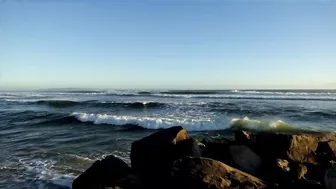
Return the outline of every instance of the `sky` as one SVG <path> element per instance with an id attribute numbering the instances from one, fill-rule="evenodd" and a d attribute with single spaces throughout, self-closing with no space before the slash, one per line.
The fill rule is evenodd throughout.
<path id="1" fill-rule="evenodd" d="M 304 89 L 336 89 L 336 1 L 322 0 L 250 0 L 180 0 L 122 0 L 74 1 L 56 0 L 52 1 L 32 0 L 0 0 L 0 90 L 13 89 L 30 89 L 75 87 L 80 88 L 149 89 Z"/>

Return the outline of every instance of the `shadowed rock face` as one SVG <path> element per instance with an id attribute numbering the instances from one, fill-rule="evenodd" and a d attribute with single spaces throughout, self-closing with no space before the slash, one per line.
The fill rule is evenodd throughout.
<path id="1" fill-rule="evenodd" d="M 178 126 L 176 127 L 172 127 L 168 129 L 162 130 L 155 133 L 140 140 L 136 141 L 132 144 L 131 155 L 131 162 L 133 171 L 137 174 L 146 182 L 155 185 L 154 182 L 161 182 L 168 177 L 169 170 L 175 160 L 187 155 L 193 156 L 191 149 L 190 151 L 181 149 L 183 145 L 184 147 L 191 146 L 194 144 L 191 142 L 184 142 L 189 139 L 187 132 L 184 128 Z"/>
<path id="2" fill-rule="evenodd" d="M 248 174 L 231 167 L 221 162 L 214 160 L 206 158 L 198 158 L 186 157 L 176 161 L 173 167 L 171 172 L 172 178 L 173 188 L 180 189 L 190 188 L 195 189 L 236 189 L 245 188 L 256 189 L 267 188 L 267 185 L 259 179 Z"/>
<path id="3" fill-rule="evenodd" d="M 336 189 L 336 166 L 334 163 L 331 168 L 327 170 L 324 176 L 324 181 L 326 188 L 327 189 Z"/>
<path id="4" fill-rule="evenodd" d="M 316 157 L 317 161 L 321 163 L 321 164 L 327 166 L 325 167 L 330 167 L 332 166 L 330 162 L 332 161 L 335 162 L 336 160 L 335 141 L 330 140 L 332 141 L 320 142 L 319 142 L 316 150 L 314 154 Z"/>
<path id="5" fill-rule="evenodd" d="M 232 144 L 232 142 L 228 140 L 224 139 L 205 139 L 201 141 L 205 146 L 205 148 L 203 151 L 202 156 L 205 157 L 220 161 L 230 165 L 232 164 L 229 152 L 229 149 Z"/>
<path id="6" fill-rule="evenodd" d="M 260 175 L 261 171 L 262 162 L 261 158 L 248 147 L 244 145 L 231 145 L 229 149 L 230 156 L 232 160 L 236 165 L 236 167 L 240 169 L 241 170 L 253 175 L 258 176 Z"/>
<path id="7" fill-rule="evenodd" d="M 106 159 L 96 161 L 94 164 L 78 177 L 73 181 L 72 188 L 75 189 L 102 189 L 102 188 L 115 185 L 115 181 L 127 176 L 131 172 L 130 168 L 125 162 L 120 159 L 113 156 L 109 156 L 105 158 Z"/>

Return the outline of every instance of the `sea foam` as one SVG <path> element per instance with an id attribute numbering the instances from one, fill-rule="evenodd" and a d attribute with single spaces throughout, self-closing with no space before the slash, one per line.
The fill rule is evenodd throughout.
<path id="1" fill-rule="evenodd" d="M 227 128 L 227 121 L 223 120 L 221 121 L 208 119 L 194 118 L 179 118 L 157 117 L 133 116 L 122 116 L 103 114 L 94 114 L 75 112 L 70 115 L 75 117 L 79 120 L 83 122 L 90 122 L 94 124 L 106 124 L 122 126 L 123 125 L 136 125 L 142 127 L 146 129 L 162 129 L 171 127 L 179 125 L 185 127 L 187 130 L 192 131 L 216 130 L 221 130 Z"/>
<path id="2" fill-rule="evenodd" d="M 196 118 L 178 118 L 156 117 L 134 116 L 122 116 L 103 114 L 93 114 L 85 113 L 75 112 L 70 115 L 73 116 L 77 119 L 82 122 L 89 122 L 97 125 L 102 124 L 106 124 L 118 126 L 129 125 L 134 125 L 139 126 L 146 129 L 161 129 L 168 128 L 174 126 L 182 126 L 189 131 L 201 131 L 222 130 L 231 128 L 234 129 L 244 129 L 262 131 L 280 131 L 284 132 L 289 131 L 294 131 L 313 130 L 313 128 L 301 128 L 287 123 L 280 120 L 276 121 L 256 120 L 250 119 L 246 117 L 242 119 L 238 118 L 233 118 L 231 122 L 225 119 L 221 120 L 216 120 Z"/>

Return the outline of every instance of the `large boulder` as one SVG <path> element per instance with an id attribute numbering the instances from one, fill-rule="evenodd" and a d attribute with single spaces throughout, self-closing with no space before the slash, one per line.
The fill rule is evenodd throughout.
<path id="1" fill-rule="evenodd" d="M 195 189 L 241 189 L 245 188 L 248 189 L 260 189 L 268 187 L 264 182 L 257 178 L 241 171 L 231 167 L 221 162 L 212 159 L 204 158 L 199 158 L 185 157 L 176 161 L 171 171 L 172 184 L 171 188 L 182 189 L 190 188 Z"/>
<path id="2" fill-rule="evenodd" d="M 234 166 L 234 162 L 232 160 L 230 156 L 229 150 L 230 146 L 235 142 L 233 142 L 224 138 L 206 138 L 208 139 L 204 139 L 201 141 L 205 146 L 205 147 L 202 152 L 202 157 L 210 158 L 216 160 L 220 161 L 228 165 L 233 166 Z"/>
<path id="3" fill-rule="evenodd" d="M 235 134 L 237 142 L 244 144 L 250 147 L 259 154 L 262 158 L 269 159 L 274 159 L 278 158 L 285 159 L 296 162 L 301 163 L 306 163 L 318 165 L 324 163 L 319 160 L 321 152 L 322 147 L 318 152 L 317 150 L 320 142 L 327 142 L 332 152 L 336 152 L 336 133 L 310 133 L 292 134 L 270 133 L 266 132 L 256 133 L 247 132 L 247 131 L 238 130 Z"/>
<path id="4" fill-rule="evenodd" d="M 335 162 L 336 161 L 335 146 L 335 141 L 327 141 L 323 142 L 319 142 L 316 150 L 314 153 L 315 156 L 318 162 L 319 162 L 326 167 L 328 167 L 333 166 L 329 163 L 331 162 Z"/>
<path id="5" fill-rule="evenodd" d="M 132 143 L 131 152 L 131 162 L 133 171 L 138 175 L 139 175 L 146 185 L 156 185 L 163 182 L 169 176 L 169 172 L 175 160 L 185 156 L 193 156 L 200 157 L 200 149 L 198 149 L 198 144 L 196 140 L 190 139 L 185 129 L 179 126 L 161 130 L 155 133 L 140 140 L 136 141 Z"/>
<path id="6" fill-rule="evenodd" d="M 205 146 L 204 144 L 192 138 L 188 138 L 190 139 L 183 140 L 177 143 L 176 146 L 176 157 L 178 158 L 186 156 L 199 157 L 200 157 L 204 154 L 203 153 Z"/>
<path id="7" fill-rule="evenodd" d="M 336 165 L 334 164 L 333 163 L 332 167 L 327 170 L 324 177 L 324 181 L 326 189 L 336 189 Z"/>
<path id="8" fill-rule="evenodd" d="M 107 156 L 105 159 L 96 161 L 95 163 L 79 176 L 75 179 L 72 185 L 72 189 L 104 189 L 105 187 L 114 186 L 117 180 L 119 180 L 127 176 L 131 171 L 130 167 L 122 160 L 112 155 L 111 156 Z"/>
<path id="9" fill-rule="evenodd" d="M 244 145 L 232 145 L 229 147 L 229 151 L 232 161 L 238 166 L 236 167 L 243 171 L 253 175 L 256 176 L 260 176 L 262 166 L 262 162 L 261 158 L 248 147 Z"/>
<path id="10" fill-rule="evenodd" d="M 131 175 L 127 175 L 127 176 L 115 181 L 114 186 L 115 187 L 109 187 L 112 189 L 144 189 L 142 182 L 138 176 L 130 174 Z"/>
<path id="11" fill-rule="evenodd" d="M 266 171 L 265 172 L 264 179 L 270 182 L 275 183 L 276 183 L 281 186 L 288 186 L 292 185 L 292 183 L 302 179 L 304 179 L 306 172 L 307 174 L 307 169 L 304 165 L 291 162 L 291 164 L 289 161 L 282 159 L 275 159 L 277 160 L 272 163 L 274 164 L 269 164 Z"/>

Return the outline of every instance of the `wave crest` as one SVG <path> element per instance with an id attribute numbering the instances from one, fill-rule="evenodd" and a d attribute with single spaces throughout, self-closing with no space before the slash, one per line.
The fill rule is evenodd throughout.
<path id="1" fill-rule="evenodd" d="M 90 122 L 97 125 L 102 124 L 106 124 L 118 126 L 129 125 L 135 125 L 147 129 L 161 129 L 168 128 L 174 126 L 180 125 L 184 127 L 190 131 L 197 131 L 218 130 L 222 130 L 227 128 L 224 120 L 222 121 L 214 121 L 209 119 L 205 119 L 179 118 L 181 119 L 175 118 L 162 118 L 148 117 L 126 116 L 122 116 L 103 114 L 93 114 L 85 113 L 75 112 L 70 115 L 82 122 Z"/>
<path id="2" fill-rule="evenodd" d="M 246 117 L 242 119 L 238 118 L 233 118 L 231 121 L 231 128 L 234 129 L 243 129 L 257 131 L 264 131 L 283 132 L 290 132 L 303 131 L 304 129 L 297 127 L 293 125 L 289 125 L 289 124 L 280 120 L 276 121 L 268 121 L 252 120 L 247 117 Z"/>

